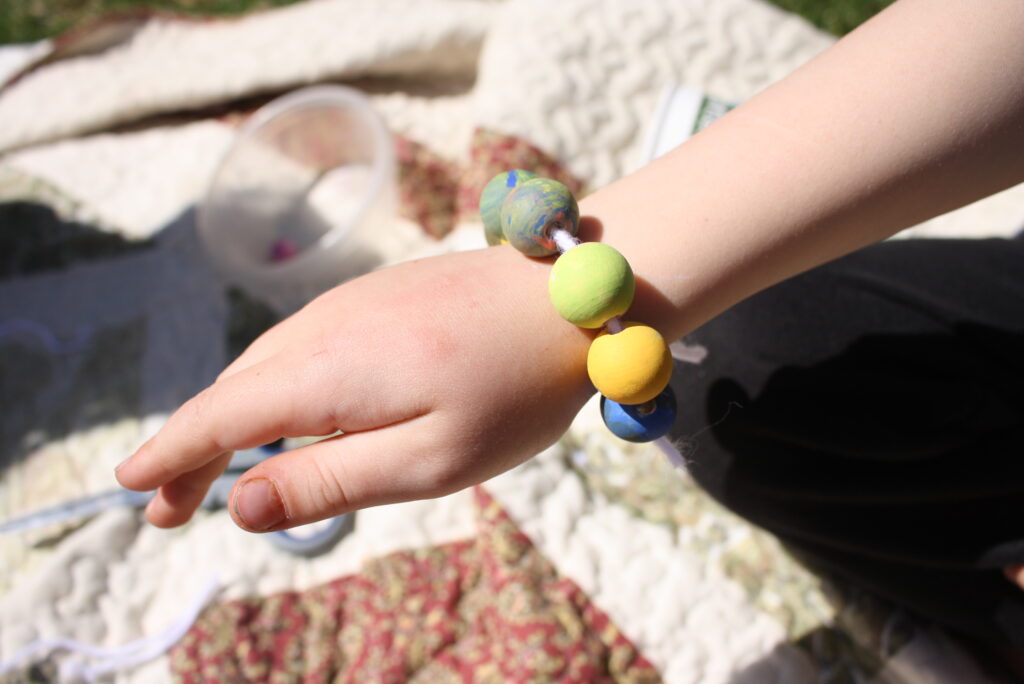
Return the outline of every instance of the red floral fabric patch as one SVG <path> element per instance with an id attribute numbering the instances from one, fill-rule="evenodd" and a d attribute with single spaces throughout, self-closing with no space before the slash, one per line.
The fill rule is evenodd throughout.
<path id="1" fill-rule="evenodd" d="M 525 140 L 484 129 L 477 129 L 473 135 L 468 163 L 464 166 L 445 160 L 423 145 L 401 136 L 397 137 L 396 148 L 399 170 L 400 211 L 403 216 L 418 223 L 428 235 L 439 239 L 452 230 L 458 220 L 477 219 L 479 198 L 486 183 L 497 174 L 510 169 L 524 169 L 561 182 L 578 196 L 583 186 L 582 182 L 573 176 L 555 159 Z"/>
<path id="2" fill-rule="evenodd" d="M 396 151 L 399 173 L 399 205 L 401 214 L 417 223 L 430 237 L 441 238 L 454 228 L 456 213 L 455 203 L 460 175 L 460 170 L 457 165 L 444 159 L 421 144 L 407 138 L 396 136 Z"/>
<path id="3" fill-rule="evenodd" d="M 527 682 L 657 682 L 661 677 L 652 665 L 573 581 L 559 576 L 553 565 L 543 557 L 494 499 L 479 487 L 474 491 L 480 529 L 476 539 L 391 554 L 368 562 L 359 573 L 310 590 L 228 602 L 208 609 L 171 652 L 171 669 L 178 680 L 186 684 L 232 682 Z"/>
<path id="4" fill-rule="evenodd" d="M 523 139 L 478 127 L 473 134 L 470 152 L 470 159 L 459 186 L 457 205 L 460 218 L 477 217 L 480 196 L 486 183 L 499 173 L 512 169 L 523 169 L 560 182 L 567 186 L 569 190 L 578 196 L 582 193 L 584 183 L 569 172 L 559 161 L 542 150 Z"/>

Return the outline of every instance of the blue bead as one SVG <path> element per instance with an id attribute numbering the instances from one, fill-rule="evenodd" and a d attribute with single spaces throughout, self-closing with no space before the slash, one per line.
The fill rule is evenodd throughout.
<path id="1" fill-rule="evenodd" d="M 675 421 L 677 413 L 677 403 L 672 387 L 668 386 L 663 392 L 650 401 L 639 405 L 624 405 L 602 396 L 601 401 L 601 411 L 603 420 L 610 431 L 622 439 L 636 443 L 653 441 L 668 433 Z"/>

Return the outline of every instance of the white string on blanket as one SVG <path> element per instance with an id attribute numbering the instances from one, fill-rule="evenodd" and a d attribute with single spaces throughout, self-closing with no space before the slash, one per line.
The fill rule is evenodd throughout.
<path id="1" fill-rule="evenodd" d="M 93 682 L 114 672 L 129 669 L 160 656 L 178 642 L 195 622 L 200 613 L 221 588 L 220 580 L 215 575 L 210 577 L 180 617 L 159 633 L 138 639 L 118 647 L 98 647 L 62 637 L 37 640 L 16 651 L 7 662 L 0 662 L 0 677 L 26 664 L 58 651 L 69 651 L 77 655 L 95 659 L 91 662 L 70 659 L 60 664 L 60 681 L 78 681 Z"/>

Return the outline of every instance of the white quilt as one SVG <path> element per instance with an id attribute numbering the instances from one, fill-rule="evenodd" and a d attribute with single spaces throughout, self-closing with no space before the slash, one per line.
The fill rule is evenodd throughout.
<path id="1" fill-rule="evenodd" d="M 456 162 L 466 154 L 472 131 L 479 126 L 528 140 L 556 158 L 593 189 L 629 170 L 644 129 L 663 87 L 680 83 L 738 103 L 827 48 L 834 38 L 759 0 L 506 0 L 313 0 L 239 19 L 208 21 L 152 19 L 121 42 L 94 53 L 42 64 L 0 90 L 0 200 L 49 192 L 65 218 L 81 220 L 130 237 L 159 235 L 200 200 L 217 161 L 232 142 L 234 127 L 220 117 L 158 118 L 320 82 L 343 81 L 366 89 L 391 128 Z M 790 645 L 794 628 L 770 604 L 789 600 L 768 591 L 758 598 L 730 573 L 724 559 L 758 533 L 711 507 L 690 528 L 672 532 L 587 487 L 569 466 L 583 452 L 614 461 L 636 456 L 606 434 L 588 405 L 567 439 L 535 460 L 486 484 L 544 554 L 598 603 L 670 682 L 812 682 L 823 673 L 804 651 Z M 112 647 L 163 630 L 214 575 L 228 597 L 306 587 L 357 570 L 362 560 L 389 551 L 463 538 L 474 532 L 467 493 L 361 512 L 356 530 L 329 554 L 311 561 L 293 558 L 234 528 L 225 512 L 203 513 L 181 530 L 161 531 L 142 524 L 134 512 L 110 511 L 71 533 L 0 539 L 0 664 L 34 640 L 61 637 Z M 167 372 L 142 376 L 140 405 L 160 408 L 43 441 L 0 477 L 0 513 L 5 517 L 115 485 L 110 470 L 166 416 L 167 403 L 146 398 L 191 392 Z M 966 659 L 934 634 L 923 632 L 870 675 L 885 682 L 985 681 Z M 1022 227 L 1024 187 L 1020 187 L 910 231 L 919 235 L 1005 235 Z M 171 368 L 178 352 L 200 376 L 221 358 L 196 346 L 223 332 L 223 307 L 208 306 L 196 322 L 183 313 L 163 344 Z M 478 225 L 466 224 L 440 244 L 416 236 L 420 253 L 482 245 Z M 165 656 L 115 675 L 118 682 L 160 682 L 171 678 Z M 837 617 L 811 580 L 802 610 L 824 625 Z M 199 258 L 195 252 L 172 245 L 173 258 Z M 151 315 L 144 302 L 124 319 Z M 34 60 L 48 45 L 25 47 Z"/>

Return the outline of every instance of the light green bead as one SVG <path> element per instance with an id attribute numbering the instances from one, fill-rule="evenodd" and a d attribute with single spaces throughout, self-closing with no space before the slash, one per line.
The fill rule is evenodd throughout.
<path id="1" fill-rule="evenodd" d="M 635 290 L 635 279 L 629 263 L 617 250 L 603 243 L 589 242 L 574 247 L 560 256 L 552 268 L 549 279 L 549 293 L 551 301 L 560 315 L 569 322 L 584 328 L 598 328 L 611 318 L 624 314 L 632 303 Z"/>

